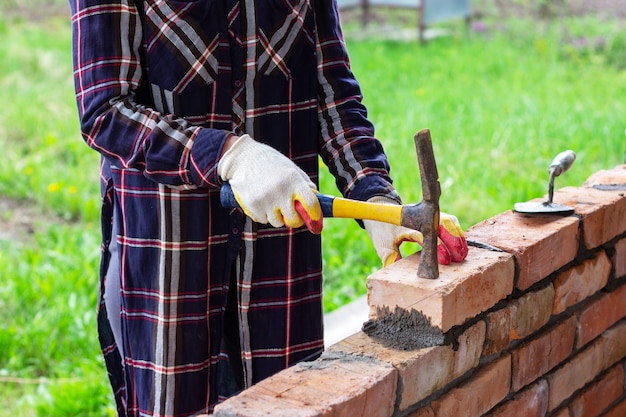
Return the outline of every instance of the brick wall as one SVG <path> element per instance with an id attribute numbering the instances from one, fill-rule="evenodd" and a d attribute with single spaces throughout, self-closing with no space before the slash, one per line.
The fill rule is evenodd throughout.
<path id="1" fill-rule="evenodd" d="M 594 174 L 581 188 L 563 188 L 555 193 L 554 202 L 575 207 L 575 214 L 567 217 L 523 215 L 509 211 L 477 224 L 468 230 L 467 237 L 503 249 L 499 252 L 471 247 L 465 263 L 440 267 L 441 277 L 436 280 L 422 280 L 415 277 L 420 254 L 413 255 L 375 273 L 368 278 L 370 314 L 375 315 L 378 307 L 387 306 L 420 311 L 453 339 L 449 344 L 415 350 L 401 350 L 390 348 L 359 332 L 330 347 L 318 361 L 296 365 L 254 386 L 218 406 L 214 414 L 219 417 L 250 416 L 383 416 L 406 417 L 477 416 L 626 417 L 625 369 L 626 365 L 626 169 L 625 165 Z"/>

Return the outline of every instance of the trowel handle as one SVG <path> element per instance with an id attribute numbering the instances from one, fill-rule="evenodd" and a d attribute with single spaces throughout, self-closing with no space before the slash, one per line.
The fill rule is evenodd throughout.
<path id="1" fill-rule="evenodd" d="M 576 154 L 571 150 L 566 150 L 566 151 L 559 153 L 553 160 L 549 167 L 549 171 L 551 175 L 555 177 L 560 175 L 565 172 L 571 167 L 574 162 L 576 158 Z"/>

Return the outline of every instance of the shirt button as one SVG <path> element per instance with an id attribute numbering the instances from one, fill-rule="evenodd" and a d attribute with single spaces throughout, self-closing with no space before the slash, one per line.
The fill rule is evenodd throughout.
<path id="1" fill-rule="evenodd" d="M 232 230 L 232 234 L 237 235 L 239 233 L 239 229 L 237 228 L 233 228 Z"/>
<path id="2" fill-rule="evenodd" d="M 243 83 L 242 82 L 241 80 L 236 80 L 235 82 L 235 86 L 239 88 L 240 87 L 241 87 Z"/>

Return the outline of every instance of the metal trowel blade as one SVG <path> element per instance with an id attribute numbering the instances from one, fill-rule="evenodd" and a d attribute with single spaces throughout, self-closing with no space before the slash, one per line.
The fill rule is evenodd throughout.
<path id="1" fill-rule="evenodd" d="M 516 212 L 528 214 L 543 214 L 566 215 L 574 213 L 574 208 L 569 206 L 552 203 L 543 202 L 523 202 L 521 203 L 515 203 L 514 207 L 514 211 Z"/>

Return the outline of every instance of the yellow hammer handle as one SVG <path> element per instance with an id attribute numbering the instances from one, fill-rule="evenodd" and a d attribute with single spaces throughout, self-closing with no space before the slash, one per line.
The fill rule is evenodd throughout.
<path id="1" fill-rule="evenodd" d="M 349 218 L 364 220 L 374 220 L 397 225 L 401 225 L 402 221 L 402 205 L 390 205 L 366 202 L 342 198 L 334 197 L 332 200 L 332 216 L 326 217 Z M 321 200 L 319 194 L 317 198 Z"/>

